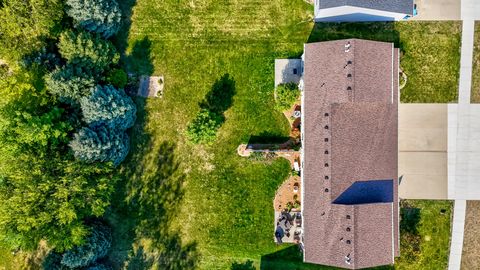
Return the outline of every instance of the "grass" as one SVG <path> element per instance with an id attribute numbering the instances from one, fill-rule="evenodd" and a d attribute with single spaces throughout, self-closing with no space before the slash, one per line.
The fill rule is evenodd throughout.
<path id="1" fill-rule="evenodd" d="M 478 236 L 480 232 L 480 201 L 467 201 L 466 215 L 465 222 L 465 230 L 463 246 L 461 264 L 461 269 L 480 269 L 480 262 L 478 259 L 480 255 L 480 240 Z"/>
<path id="2" fill-rule="evenodd" d="M 401 91 L 401 102 L 408 103 L 443 103 L 456 102 L 458 98 L 458 84 L 460 60 L 461 26 L 461 22 L 450 21 L 446 22 L 431 22 L 409 21 L 407 22 L 367 23 L 316 24 L 308 42 L 332 40 L 347 38 L 358 38 L 389 42 L 394 42 L 396 47 L 401 49 L 400 67 L 408 78 L 407 84 Z"/>
<path id="3" fill-rule="evenodd" d="M 475 25 L 474 41 L 473 62 L 472 78 L 471 97 L 471 102 L 474 103 L 480 103 L 480 22 L 476 20 Z"/>
<path id="4" fill-rule="evenodd" d="M 123 167 L 124 184 L 134 188 L 126 191 L 127 199 L 140 190 L 150 190 L 157 182 L 170 181 L 167 173 L 158 178 L 158 158 L 173 154 L 176 178 L 180 189 L 161 195 L 168 198 L 152 199 L 158 205 L 146 207 L 161 210 L 150 211 L 150 217 L 139 217 L 140 221 L 121 224 L 116 232 L 123 240 L 114 249 L 111 259 L 118 262 L 131 261 L 136 257 L 136 249 L 143 247 L 146 253 L 156 257 L 152 264 L 165 264 L 159 258 L 171 238 L 175 238 L 176 255 L 184 258 L 186 264 L 194 263 L 198 269 L 228 269 L 234 263 L 250 260 L 267 270 L 265 255 L 274 254 L 285 247 L 276 247 L 272 239 L 273 215 L 272 201 L 276 189 L 289 173 L 289 163 L 282 159 L 266 162 L 260 162 L 241 158 L 235 154 L 237 146 L 252 137 L 265 135 L 283 137 L 288 135 L 288 124 L 283 115 L 274 109 L 273 92 L 273 67 L 275 58 L 301 56 L 304 41 L 325 40 L 348 36 L 368 37 L 394 41 L 406 51 L 402 60 L 411 85 L 402 94 L 402 101 L 448 102 L 456 100 L 458 73 L 458 52 L 460 24 L 456 22 L 413 24 L 409 27 L 403 24 L 352 24 L 334 27 L 318 27 L 312 32 L 311 7 L 302 0 L 220 2 L 203 0 L 193 2 L 163 1 L 138 1 L 133 8 L 124 63 L 131 71 L 165 76 L 164 99 L 138 99 L 140 118 L 132 132 L 132 154 Z M 235 94 L 232 105 L 225 113 L 226 121 L 219 130 L 213 146 L 191 145 L 185 138 L 186 127 L 199 111 L 201 102 L 217 81 L 226 74 L 235 81 Z M 143 204 L 135 201 L 124 207 L 116 207 L 110 217 L 114 226 L 121 217 L 132 219 L 137 208 L 143 208 Z M 448 243 L 448 233 L 443 232 L 429 242 L 448 250 L 448 246 L 440 244 L 445 238 Z M 292 269 L 326 269 L 323 267 L 307 265 L 292 259 Z M 435 211 L 437 204 L 419 204 L 426 209 L 422 212 Z M 170 144 L 168 151 L 162 150 L 164 144 Z M 420 48 L 426 44 L 430 44 L 430 49 Z M 161 186 L 147 194 L 155 194 Z M 152 239 L 151 234 L 157 235 L 160 239 Z M 441 258 L 438 263 L 445 263 L 445 258 Z M 440 56 L 443 61 L 434 60 Z M 169 216 L 163 220 L 160 215 Z M 179 198 L 173 202 L 169 198 Z M 271 266 L 277 262 L 270 260 Z"/>
<path id="5" fill-rule="evenodd" d="M 273 199 L 276 189 L 287 176 L 290 170 L 288 162 L 282 159 L 260 162 L 239 157 L 236 153 L 237 146 L 255 136 L 286 137 L 289 131 L 287 119 L 273 107 L 274 58 L 298 57 L 302 54 L 304 42 L 350 37 L 369 38 L 395 42 L 403 48 L 402 67 L 409 77 L 401 98 L 405 102 L 451 102 L 456 100 L 457 94 L 460 24 L 456 22 L 373 24 L 343 24 L 335 26 L 317 26 L 312 33 L 312 7 L 303 0 L 287 0 L 227 1 L 205 0 L 197 1 L 121 0 L 122 9 L 129 19 L 116 41 L 119 46 L 127 50 L 121 61 L 132 72 L 165 76 L 164 98 L 160 99 L 137 99 L 138 121 L 130 133 L 132 140 L 131 154 L 121 169 L 121 178 L 112 207 L 106 218 L 113 227 L 114 241 L 109 260 L 115 269 L 146 269 L 155 264 L 161 269 L 229 269 L 232 264 L 253 261 L 255 266 L 265 269 L 332 269 L 303 263 L 291 247 L 275 245 L 273 239 Z M 212 146 L 193 145 L 186 140 L 185 133 L 187 125 L 199 111 L 201 102 L 217 81 L 227 73 L 235 82 L 235 94 L 231 107 L 224 113 L 226 120 L 218 131 L 216 140 Z M 414 201 L 414 206 L 421 208 L 420 234 L 431 238 L 421 242 L 422 251 L 420 259 L 411 266 L 399 261 L 399 269 L 441 269 L 446 263 L 450 225 L 449 214 L 438 216 L 439 208 L 452 206 L 447 202 Z M 286 252 L 288 261 L 279 258 L 277 252 Z"/>

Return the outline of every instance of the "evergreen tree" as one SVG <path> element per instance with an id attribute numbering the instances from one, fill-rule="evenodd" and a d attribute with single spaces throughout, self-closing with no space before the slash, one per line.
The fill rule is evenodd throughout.
<path id="1" fill-rule="evenodd" d="M 136 106 L 130 97 L 128 97 L 122 89 L 117 90 L 112 85 L 104 86 L 98 86 L 93 90 L 89 96 L 83 97 L 80 101 L 81 106 L 85 122 L 92 125 L 105 124 L 111 128 L 115 128 L 119 130 L 125 130 L 133 126 L 136 118 Z"/>
<path id="2" fill-rule="evenodd" d="M 62 32 L 58 45 L 59 51 L 62 57 L 67 60 L 67 63 L 73 65 L 77 68 L 82 68 L 84 72 L 88 72 L 92 76 L 98 76 L 106 70 L 110 66 L 118 63 L 119 55 L 111 42 L 104 40 L 97 35 L 82 31 L 79 32 L 69 31 Z"/>
<path id="3" fill-rule="evenodd" d="M 67 14 L 74 19 L 76 25 L 81 27 L 89 31 L 101 34 L 104 38 L 108 38 L 118 32 L 121 24 L 121 11 L 118 4 L 115 0 L 67 0 L 66 2 L 68 6 Z"/>
<path id="4" fill-rule="evenodd" d="M 112 162 L 115 166 L 120 164 L 124 160 L 128 153 L 129 149 L 129 139 L 127 134 L 123 131 L 110 128 L 104 125 L 99 125 L 97 126 L 91 126 L 82 128 L 79 132 L 74 135 L 74 139 L 70 142 L 70 146 L 73 151 L 76 158 L 82 161 L 91 162 L 97 161 L 104 162 Z"/>
<path id="5" fill-rule="evenodd" d="M 106 256 L 111 246 L 112 238 L 110 228 L 103 224 L 96 222 L 91 228 L 90 235 L 86 240 L 84 244 L 75 247 L 69 250 L 64 253 L 61 262 L 62 264 L 71 268 L 85 267 Z"/>
<path id="6" fill-rule="evenodd" d="M 68 65 L 64 67 L 56 70 L 46 76 L 45 81 L 47 89 L 49 92 L 59 97 L 60 101 L 72 104 L 76 103 L 80 98 L 85 96 L 89 94 L 95 85 L 95 80 L 80 68 L 72 65 Z"/>

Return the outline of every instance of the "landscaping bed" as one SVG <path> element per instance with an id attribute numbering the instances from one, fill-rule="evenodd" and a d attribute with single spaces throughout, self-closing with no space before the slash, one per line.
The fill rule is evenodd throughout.
<path id="1" fill-rule="evenodd" d="M 475 24 L 474 43 L 472 74 L 471 99 L 472 104 L 473 103 L 480 103 L 480 22 L 476 20 Z"/>
<path id="2" fill-rule="evenodd" d="M 480 269 L 480 263 L 479 259 L 480 253 L 480 240 L 478 236 L 480 232 L 480 201 L 467 201 L 466 215 L 465 220 L 465 228 L 461 264 L 461 269 Z"/>

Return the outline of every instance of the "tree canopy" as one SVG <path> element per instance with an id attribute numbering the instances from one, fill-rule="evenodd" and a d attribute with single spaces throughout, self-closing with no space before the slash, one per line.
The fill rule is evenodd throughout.
<path id="1" fill-rule="evenodd" d="M 222 122 L 222 116 L 218 115 L 218 114 L 207 109 L 202 109 L 197 115 L 195 119 L 188 125 L 186 135 L 189 140 L 194 143 L 208 143 L 206 144 L 212 143 L 215 138 L 217 129 L 219 128 Z"/>
<path id="2" fill-rule="evenodd" d="M 125 158 L 129 150 L 129 140 L 128 136 L 125 132 L 114 129 L 104 125 L 94 126 L 84 127 L 77 132 L 74 136 L 74 139 L 70 142 L 70 146 L 74 153 L 75 157 L 79 160 L 87 162 L 93 162 L 97 161 L 104 162 L 113 162 L 114 166 L 120 164 Z"/>
<path id="3" fill-rule="evenodd" d="M 72 104 L 81 98 L 89 94 L 95 86 L 95 80 L 90 76 L 84 72 L 81 67 L 77 67 L 73 65 L 67 65 L 67 66 L 57 69 L 51 73 L 46 76 L 45 80 L 46 86 L 48 91 L 54 95 L 59 97 L 60 101 Z"/>
<path id="4" fill-rule="evenodd" d="M 119 55 L 111 42 L 102 39 L 98 36 L 84 31 L 77 32 L 75 31 L 67 30 L 60 35 L 58 46 L 60 54 L 68 63 L 76 66 L 82 68 L 84 72 L 89 72 L 90 75 L 97 76 L 105 71 L 110 66 L 118 63 Z"/>
<path id="5" fill-rule="evenodd" d="M 86 123 L 95 125 L 104 124 L 112 128 L 116 128 L 119 130 L 125 130 L 133 126 L 136 118 L 136 107 L 131 98 L 127 96 L 122 89 L 117 90 L 112 85 L 103 86 L 97 85 L 90 95 L 82 98 L 80 102 L 84 119 Z"/>
<path id="6" fill-rule="evenodd" d="M 48 245 L 58 250 L 64 250 L 81 243 L 88 232 L 83 222 L 86 217 L 102 215 L 109 204 L 115 178 L 111 178 L 112 168 L 107 164 L 86 164 L 76 161 L 65 151 L 73 125 L 66 120 L 63 109 L 59 109 L 43 87 L 40 74 L 23 70 L 0 81 L 0 140 L 0 213 L 0 245 L 12 248 L 34 249 L 41 239 L 47 240 Z"/>
<path id="7" fill-rule="evenodd" d="M 90 235 L 86 240 L 84 244 L 75 247 L 65 252 L 61 261 L 62 264 L 72 268 L 84 267 L 88 266 L 94 262 L 106 256 L 111 246 L 112 238 L 110 228 L 102 224 L 97 222 L 91 228 Z"/>
<path id="8" fill-rule="evenodd" d="M 55 38 L 61 30 L 60 23 L 63 17 L 64 8 L 62 0 L 2 0 L 0 7 L 0 54 L 2 58 L 9 57 L 13 55 L 18 56 L 41 48 L 46 40 L 50 38 Z"/>
<path id="9" fill-rule="evenodd" d="M 113 0 L 67 0 L 66 2 L 68 6 L 67 14 L 74 19 L 76 25 L 89 31 L 101 34 L 104 38 L 108 38 L 117 33 L 121 24 L 121 11 L 117 1 Z"/>

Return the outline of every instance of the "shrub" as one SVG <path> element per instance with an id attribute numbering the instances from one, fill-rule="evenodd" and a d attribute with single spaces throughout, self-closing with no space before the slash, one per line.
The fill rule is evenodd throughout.
<path id="1" fill-rule="evenodd" d="M 298 99 L 300 92 L 297 85 L 295 83 L 291 82 L 290 83 L 282 84 L 278 85 L 276 89 L 276 108 L 281 111 L 288 110 L 295 102 Z"/>
<path id="2" fill-rule="evenodd" d="M 209 144 L 212 143 L 216 136 L 216 132 L 220 126 L 223 120 L 221 116 L 217 114 L 206 109 L 202 109 L 197 115 L 195 119 L 188 125 L 187 130 L 187 137 L 191 142 L 196 143 L 205 143 Z"/>
<path id="3" fill-rule="evenodd" d="M 128 154 L 129 148 L 129 139 L 127 134 L 123 131 L 112 129 L 104 125 L 84 127 L 78 133 L 74 134 L 74 139 L 70 142 L 70 146 L 73 151 L 76 158 L 83 161 L 90 162 L 98 161 L 103 162 L 112 162 L 116 166 L 120 164 Z"/>
<path id="4" fill-rule="evenodd" d="M 58 253 L 51 251 L 53 252 L 49 252 L 42 263 L 42 269 L 47 270 L 69 270 L 70 268 L 66 266 L 61 263 L 62 257 L 62 255 Z"/>
<path id="5" fill-rule="evenodd" d="M 107 75 L 107 82 L 116 87 L 119 88 L 123 89 L 127 85 L 128 79 L 127 73 L 124 70 L 120 69 L 112 69 Z"/>
<path id="6" fill-rule="evenodd" d="M 113 269 L 111 267 L 104 264 L 97 264 L 90 266 L 84 270 L 109 270 Z"/>
<path id="7" fill-rule="evenodd" d="M 101 34 L 105 39 L 117 33 L 121 24 L 121 11 L 116 0 L 67 0 L 66 2 L 68 7 L 67 12 L 68 15 L 73 18 L 76 25 L 89 31 Z"/>
<path id="8" fill-rule="evenodd" d="M 59 51 L 62 57 L 66 60 L 68 64 L 72 64 L 83 69 L 84 72 L 88 72 L 93 76 L 98 76 L 111 65 L 118 63 L 119 55 L 111 42 L 102 39 L 97 35 L 93 35 L 90 33 L 82 31 L 76 32 L 69 30 L 61 33 L 58 45 Z"/>
<path id="9" fill-rule="evenodd" d="M 83 245 L 77 246 L 70 250 L 66 251 L 63 255 L 61 262 L 62 264 L 71 268 L 83 267 L 87 266 L 91 264 L 97 260 L 102 258 L 106 256 L 111 246 L 112 238 L 110 228 L 100 223 L 95 223 L 92 227 L 90 236 L 86 240 L 86 241 Z"/>
<path id="10" fill-rule="evenodd" d="M 91 125 L 98 125 L 103 124 L 108 126 L 113 129 L 121 130 L 125 130 L 133 126 L 136 118 L 136 106 L 130 97 L 128 97 L 122 89 L 118 90 L 111 85 L 105 86 L 101 86 L 97 85 L 90 95 L 82 98 L 80 100 L 82 111 L 85 122 Z"/>
<path id="11" fill-rule="evenodd" d="M 72 104 L 77 102 L 77 100 L 84 96 L 88 95 L 95 86 L 95 82 L 93 78 L 87 74 L 84 73 L 81 68 L 74 67 L 73 65 L 68 65 L 60 69 L 57 69 L 45 77 L 45 81 L 47 89 L 50 93 L 59 97 L 60 101 Z"/>

